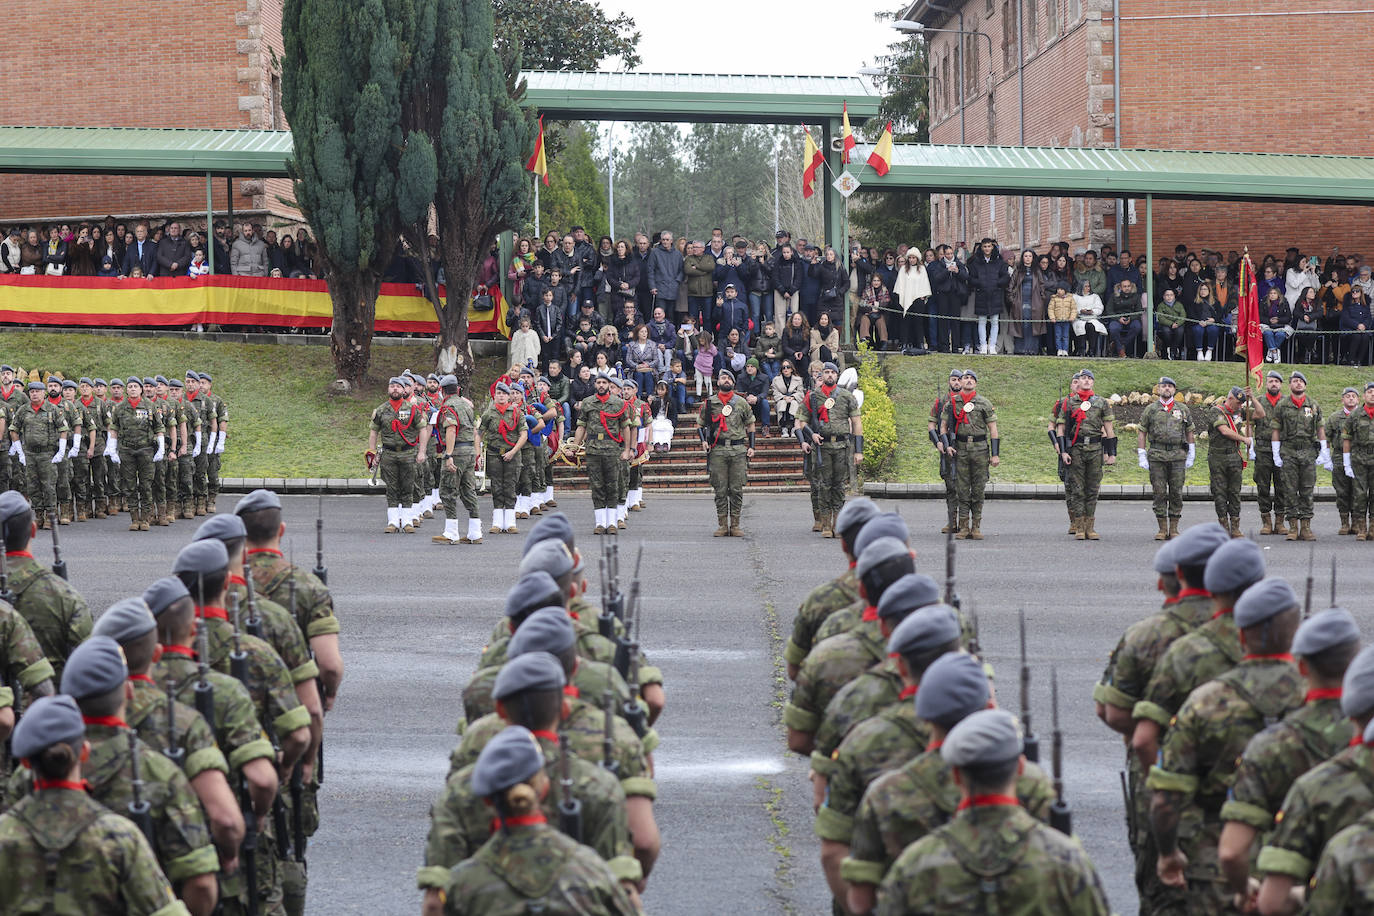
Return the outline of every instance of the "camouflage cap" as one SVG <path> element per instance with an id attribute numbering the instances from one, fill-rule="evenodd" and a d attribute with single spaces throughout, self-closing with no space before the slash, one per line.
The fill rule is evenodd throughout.
<path id="1" fill-rule="evenodd" d="M 941 604 L 932 604 L 920 608 L 909 614 L 897 625 L 888 641 L 887 648 L 889 652 L 904 655 L 927 652 L 959 639 L 961 631 L 957 615 L 952 607 Z"/>
<path id="2" fill-rule="evenodd" d="M 901 577 L 887 587 L 877 605 L 879 618 L 882 619 L 903 616 L 926 606 L 936 604 L 940 598 L 939 585 L 929 576 L 917 573 L 911 573 Z"/>
<path id="3" fill-rule="evenodd" d="M 1205 565 L 1212 553 L 1231 540 L 1229 533 L 1215 521 L 1187 528 L 1174 543 L 1173 558 L 1176 566 L 1194 566 Z"/>
<path id="4" fill-rule="evenodd" d="M 1296 594 L 1287 581 L 1279 577 L 1269 577 L 1252 585 L 1245 590 L 1237 601 L 1233 613 L 1236 626 L 1242 630 L 1260 624 L 1285 611 L 1296 608 L 1299 602 Z"/>
<path id="5" fill-rule="evenodd" d="M 43 696 L 30 703 L 12 734 L 11 751 L 15 757 L 22 759 L 31 758 L 55 744 L 62 743 L 74 745 L 81 741 L 85 734 L 84 720 L 79 708 L 72 697 L 65 695 Z"/>
<path id="6" fill-rule="evenodd" d="M 174 603 L 183 598 L 191 597 L 189 591 L 181 580 L 173 575 L 158 580 L 148 587 L 143 594 L 142 599 L 155 617 L 159 616 Z"/>
<path id="7" fill-rule="evenodd" d="M 853 541 L 853 551 L 857 557 L 862 554 L 869 544 L 880 538 L 893 537 L 905 543 L 910 543 L 910 530 L 902 517 L 895 513 L 882 513 L 874 516 L 864 523 Z"/>
<path id="8" fill-rule="evenodd" d="M 943 759 L 953 767 L 1002 763 L 1016 759 L 1023 751 L 1023 742 L 1021 728 L 1015 716 L 1002 709 L 983 709 L 970 714 L 951 729 L 940 749 Z"/>
<path id="9" fill-rule="evenodd" d="M 1343 715 L 1352 718 L 1361 718 L 1370 714 L 1374 709 L 1374 645 L 1363 649 L 1350 664 L 1343 677 L 1341 708 Z"/>
<path id="10" fill-rule="evenodd" d="M 1314 614 L 1301 624 L 1295 634 L 1291 650 L 1294 655 L 1305 656 L 1312 655 L 1347 643 L 1356 642 L 1361 638 L 1358 626 L 1349 611 L 1341 607 L 1331 607 Z"/>
<path id="11" fill-rule="evenodd" d="M 180 550 L 173 562 L 172 573 L 189 572 L 193 573 L 212 574 L 226 569 L 229 561 L 226 547 L 222 542 L 216 539 L 194 541 Z"/>
<path id="12" fill-rule="evenodd" d="M 495 699 L 504 699 L 512 694 L 528 690 L 561 690 L 567 682 L 561 662 L 552 654 L 541 651 L 531 651 L 510 659 L 501 668 L 494 682 L 493 695 Z"/>
<path id="13" fill-rule="evenodd" d="M 519 572 L 522 576 L 528 573 L 542 570 L 557 579 L 568 574 L 574 567 L 574 559 L 569 549 L 560 539 L 545 539 L 535 544 L 526 551 L 519 565 Z"/>
<path id="14" fill-rule="evenodd" d="M 862 577 L 878 566 L 890 560 L 910 555 L 910 549 L 906 543 L 896 537 L 883 537 L 869 542 L 858 558 L 856 569 L 857 574 Z"/>
<path id="15" fill-rule="evenodd" d="M 861 526 L 881 512 L 877 504 L 867 497 L 860 496 L 845 502 L 837 515 L 835 524 L 836 532 L 847 541 L 852 539 L 852 527 Z"/>
<path id="16" fill-rule="evenodd" d="M 1229 540 L 1213 552 L 1206 562 L 1204 577 L 1204 588 L 1211 592 L 1239 592 L 1264 578 L 1266 570 L 1261 548 L 1253 541 L 1242 538 Z"/>
<path id="17" fill-rule="evenodd" d="M 240 514 L 259 511 L 266 509 L 282 509 L 282 504 L 278 495 L 272 490 L 259 488 L 252 491 L 239 500 L 235 507 L 235 515 Z"/>
<path id="18" fill-rule="evenodd" d="M 14 490 L 7 490 L 0 493 L 0 524 L 26 511 L 31 511 L 31 504 L 22 494 Z"/>
<path id="19" fill-rule="evenodd" d="M 508 644 L 508 658 L 514 658 L 529 652 L 545 652 L 556 655 L 572 647 L 576 640 L 576 634 L 571 620 L 563 608 L 550 606 L 537 610 L 521 623 Z"/>
<path id="20" fill-rule="evenodd" d="M 62 674 L 61 691 L 77 700 L 110 692 L 127 680 L 128 672 L 123 651 L 115 640 L 107 636 L 92 636 L 78 646 L 68 658 Z"/>
<path id="21" fill-rule="evenodd" d="M 513 586 L 508 590 L 505 605 L 505 613 L 507 617 L 517 618 L 543 607 L 562 605 L 565 599 L 565 594 L 549 572 L 541 569 L 521 574 Z"/>
<path id="22" fill-rule="evenodd" d="M 990 687 L 984 668 L 973 656 L 963 652 L 948 652 L 937 659 L 927 668 L 920 680 L 920 687 L 915 697 L 916 716 L 948 728 L 977 711 L 987 707 L 990 696 Z"/>
<path id="23" fill-rule="evenodd" d="M 223 541 L 246 538 L 247 534 L 245 525 L 238 515 L 227 513 L 219 513 L 210 517 L 199 526 L 194 535 L 193 541 L 199 541 L 213 538 Z"/>
<path id="24" fill-rule="evenodd" d="M 156 628 L 156 621 L 148 606 L 141 597 L 131 597 L 120 601 L 110 607 L 96 620 L 92 631 L 92 635 L 108 637 L 123 645 L 147 634 Z"/>
<path id="25" fill-rule="evenodd" d="M 545 760 L 541 749 L 530 731 L 522 726 L 511 725 L 492 738 L 482 750 L 472 770 L 471 781 L 472 790 L 477 796 L 484 797 L 495 795 L 534 776 L 544 765 Z"/>

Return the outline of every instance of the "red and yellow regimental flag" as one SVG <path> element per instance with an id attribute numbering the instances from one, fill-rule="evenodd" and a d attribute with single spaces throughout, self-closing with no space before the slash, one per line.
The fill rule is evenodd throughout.
<path id="1" fill-rule="evenodd" d="M 850 163 L 852 152 L 856 146 L 856 141 L 853 134 L 847 112 L 847 102 L 845 102 L 843 107 L 842 124 L 842 162 L 846 164 Z"/>
<path id="2" fill-rule="evenodd" d="M 823 154 L 815 142 L 808 128 L 804 127 L 803 180 L 803 198 L 810 198 L 814 193 L 814 183 L 817 171 L 824 163 Z"/>
<path id="3" fill-rule="evenodd" d="M 526 164 L 526 169 L 540 176 L 545 186 L 549 185 L 548 171 L 544 141 L 544 132 L 541 115 L 539 119 L 539 129 L 534 151 Z"/>
<path id="4" fill-rule="evenodd" d="M 1263 342 L 1258 302 L 1257 282 L 1253 264 L 1247 252 L 1241 262 L 1239 273 L 1239 292 L 1235 352 L 1246 357 L 1247 373 L 1253 378 L 1256 389 L 1263 386 L 1259 367 L 1263 357 Z"/>
<path id="5" fill-rule="evenodd" d="M 880 177 L 888 173 L 893 155 L 893 143 L 892 122 L 888 121 L 881 136 L 866 163 L 875 170 Z"/>

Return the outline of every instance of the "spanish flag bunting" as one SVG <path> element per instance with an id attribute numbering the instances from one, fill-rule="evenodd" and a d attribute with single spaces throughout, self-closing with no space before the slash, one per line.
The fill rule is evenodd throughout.
<path id="1" fill-rule="evenodd" d="M 539 119 L 539 130 L 534 151 L 526 164 L 526 169 L 542 177 L 543 184 L 548 187 L 549 181 L 544 142 L 544 132 L 541 115 Z"/>
<path id="2" fill-rule="evenodd" d="M 843 144 L 842 145 L 842 162 L 846 164 L 850 163 L 851 159 L 851 153 L 857 144 L 852 132 L 847 112 L 847 102 L 845 102 L 843 108 L 842 133 Z"/>
<path id="3" fill-rule="evenodd" d="M 893 152 L 893 145 L 892 122 L 888 121 L 881 136 L 866 163 L 875 170 L 880 177 L 887 174 L 890 168 Z"/>
<path id="4" fill-rule="evenodd" d="M 823 165 L 824 159 L 821 151 L 807 128 L 803 126 L 804 131 L 803 178 L 803 199 L 813 196 L 816 171 Z"/>

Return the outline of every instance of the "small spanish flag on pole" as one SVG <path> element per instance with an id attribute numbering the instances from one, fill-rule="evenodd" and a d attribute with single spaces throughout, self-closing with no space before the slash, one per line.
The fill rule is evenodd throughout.
<path id="1" fill-rule="evenodd" d="M 544 142 L 544 132 L 541 115 L 539 119 L 539 130 L 534 151 L 526 165 L 526 169 L 541 177 L 544 185 L 549 186 L 548 172 Z"/>
<path id="2" fill-rule="evenodd" d="M 815 142 L 807 127 L 803 125 L 804 132 L 803 175 L 803 198 L 810 198 L 814 192 L 814 184 L 816 172 L 824 163 L 823 154 Z"/>
<path id="3" fill-rule="evenodd" d="M 852 150 L 856 147 L 856 141 L 853 135 L 847 112 L 847 102 L 845 102 L 843 108 L 842 131 L 842 162 L 846 164 L 850 163 Z"/>
<path id="4" fill-rule="evenodd" d="M 889 171 L 893 154 L 893 143 L 892 122 L 888 121 L 881 136 L 866 163 L 875 170 L 879 176 L 885 176 Z"/>

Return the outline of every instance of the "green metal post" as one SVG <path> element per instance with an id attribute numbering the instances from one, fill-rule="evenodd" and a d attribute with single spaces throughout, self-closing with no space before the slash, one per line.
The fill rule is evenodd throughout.
<path id="1" fill-rule="evenodd" d="M 215 250 L 213 228 L 213 213 L 212 174 L 207 172 L 206 177 L 207 212 L 206 242 L 209 271 L 212 276 L 215 272 Z"/>
<path id="2" fill-rule="evenodd" d="M 1153 323 L 1155 286 L 1153 236 L 1153 198 L 1152 194 L 1146 194 L 1146 240 L 1147 274 L 1146 282 L 1147 292 L 1145 316 L 1146 324 L 1142 331 L 1147 343 L 1147 351 L 1153 349 L 1155 337 Z"/>
<path id="3" fill-rule="evenodd" d="M 844 198 L 832 184 L 844 167 L 841 154 L 833 149 L 832 141 L 840 136 L 841 125 L 839 119 L 830 118 L 822 122 L 821 143 L 827 167 L 824 175 L 817 175 L 817 182 L 822 185 L 823 201 L 823 245 L 829 245 L 835 248 L 839 260 L 844 261 L 847 255 L 846 246 L 847 227 L 844 218 Z M 849 340 L 848 320 L 842 337 L 848 344 Z"/>

